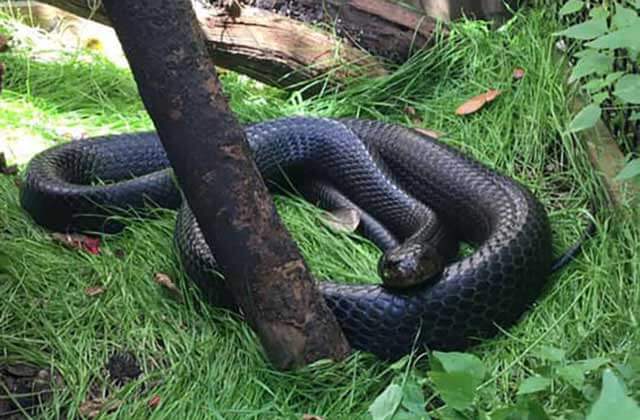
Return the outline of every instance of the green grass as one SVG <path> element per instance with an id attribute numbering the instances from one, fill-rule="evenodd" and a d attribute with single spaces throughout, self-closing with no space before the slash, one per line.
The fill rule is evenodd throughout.
<path id="1" fill-rule="evenodd" d="M 43 413 L 48 419 L 75 413 L 91 389 L 100 389 L 125 403 L 111 415 L 121 418 L 299 418 L 307 412 L 331 418 L 363 418 L 374 399 L 397 375 L 388 365 L 359 352 L 343 363 L 319 363 L 296 372 L 282 373 L 271 369 L 250 329 L 236 318 L 201 303 L 194 288 L 181 273 L 171 242 L 174 212 L 167 211 L 156 220 L 131 220 L 124 233 L 104 238 L 101 256 L 63 249 L 21 211 L 14 179 L 0 176 L 0 361 L 27 361 L 58 369 L 65 381 Z M 574 137 L 563 134 L 570 117 L 566 111 L 570 93 L 553 49 L 554 17 L 540 10 L 521 13 L 503 29 L 492 33 L 481 23 L 465 22 L 455 25 L 450 38 L 410 61 L 388 77 L 378 80 L 354 80 L 345 92 L 326 91 L 319 97 L 308 99 L 264 87 L 229 72 L 222 77 L 234 111 L 245 122 L 286 115 L 359 116 L 412 124 L 403 109 L 408 106 L 415 108 L 425 127 L 447 133 L 443 140 L 525 184 L 543 201 L 551 217 L 556 253 L 575 241 L 584 227 L 587 202 L 593 197 L 604 207 L 600 185 L 587 160 L 584 146 Z M 639 349 L 640 275 L 638 211 L 633 209 L 617 214 L 603 208 L 598 217 L 599 235 L 587 244 L 583 254 L 562 273 L 551 278 L 549 291 L 515 328 L 469 351 L 482 358 L 490 373 L 482 391 L 482 403 L 488 410 L 515 402 L 517 385 L 536 370 L 536 355 L 542 345 L 562 348 L 574 360 L 607 355 L 615 362 L 626 362 Z M 31 58 L 28 49 L 18 48 L 0 56 L 8 69 L 0 104 L 0 133 L 27 131 L 2 148 L 38 140 L 46 145 L 59 141 L 59 128 L 80 128 L 90 135 L 152 128 L 130 74 L 98 58 L 88 63 L 73 55 L 48 64 Z M 299 200 L 277 197 L 278 208 L 316 276 L 351 281 L 376 281 L 375 266 L 379 252 L 363 239 L 333 234 L 319 224 L 318 212 Z M 109 383 L 103 366 L 114 349 L 131 349 L 142 362 L 145 372 L 141 379 L 119 390 Z M 536 396 L 553 419 L 585 412 L 590 402 L 568 385 L 560 383 Z M 490 88 L 500 88 L 504 92 L 487 110 L 464 118 L 454 116 L 454 109 L 467 98 Z M 168 273 L 189 297 L 184 305 L 175 302 L 152 281 L 154 272 Z M 107 291 L 98 297 L 85 296 L 85 288 L 101 284 Z M 526 78 L 515 84 L 510 76 L 515 66 L 526 69 Z M 151 412 L 146 403 L 153 394 L 161 396 L 161 405 Z M 1 16 L 0 29 L 10 31 L 16 23 Z M 631 389 L 638 398 L 640 389 Z"/>

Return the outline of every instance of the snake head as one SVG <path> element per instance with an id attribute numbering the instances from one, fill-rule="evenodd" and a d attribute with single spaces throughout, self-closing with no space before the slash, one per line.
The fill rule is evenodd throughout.
<path id="1" fill-rule="evenodd" d="M 445 261 L 435 248 L 427 244 L 417 244 L 413 243 L 399 246 L 386 252 L 379 261 L 378 270 L 384 285 L 391 288 L 408 288 L 416 285 L 432 283 L 436 278 L 444 269 Z"/>

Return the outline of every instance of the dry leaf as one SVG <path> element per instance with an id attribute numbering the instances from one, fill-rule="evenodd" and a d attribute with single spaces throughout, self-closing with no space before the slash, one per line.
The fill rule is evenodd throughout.
<path id="1" fill-rule="evenodd" d="M 92 297 L 97 296 L 105 292 L 105 288 L 101 286 L 90 286 L 92 287 L 87 287 L 85 290 L 85 295 Z"/>
<path id="2" fill-rule="evenodd" d="M 356 230 L 360 222 L 360 213 L 358 210 L 351 208 L 342 208 L 329 212 L 325 212 L 321 218 L 322 222 L 333 231 L 338 232 L 352 233 Z"/>
<path id="3" fill-rule="evenodd" d="M 456 109 L 456 114 L 462 116 L 471 114 L 479 110 L 487 103 L 491 102 L 501 94 L 500 90 L 492 89 L 488 91 L 479 95 L 475 96 L 468 100 Z"/>
<path id="4" fill-rule="evenodd" d="M 100 239 L 81 234 L 72 234 L 52 233 L 52 238 L 66 246 L 71 249 L 81 249 L 90 253 L 97 256 L 100 252 Z"/>
<path id="5" fill-rule="evenodd" d="M 5 37 L 0 35 L 0 53 L 7 51 L 9 48 L 9 39 Z"/>
<path id="6" fill-rule="evenodd" d="M 315 415 L 309 414 L 305 414 L 302 416 L 302 420 L 325 420 L 323 417 Z"/>
<path id="7" fill-rule="evenodd" d="M 80 405 L 79 410 L 81 416 L 92 419 L 95 418 L 103 412 L 107 413 L 112 412 L 116 410 L 122 405 L 122 401 L 118 400 L 114 400 L 108 401 L 104 399 L 100 398 L 91 399 L 84 402 Z"/>
<path id="8" fill-rule="evenodd" d="M 149 399 L 148 404 L 149 408 L 154 409 L 159 405 L 161 400 L 160 397 L 161 396 L 155 395 Z"/>
<path id="9" fill-rule="evenodd" d="M 441 137 L 443 133 L 438 132 L 433 130 L 421 128 L 417 128 L 417 127 L 413 129 L 427 136 L 437 139 Z"/>
<path id="10" fill-rule="evenodd" d="M 494 89 L 487 91 L 485 94 L 485 98 L 487 103 L 491 102 L 497 98 L 502 92 L 499 90 L 495 90 Z"/>
<path id="11" fill-rule="evenodd" d="M 403 108 L 405 114 L 409 116 L 414 124 L 418 125 L 422 123 L 423 122 L 421 117 L 419 116 L 418 116 L 417 112 L 414 107 L 408 105 Z"/>
<path id="12" fill-rule="evenodd" d="M 408 105 L 406 106 L 403 109 L 405 113 L 406 114 L 411 117 L 416 117 L 417 115 L 417 113 L 414 107 Z"/>
<path id="13" fill-rule="evenodd" d="M 525 74 L 525 70 L 521 68 L 515 68 L 513 72 L 513 78 L 517 80 L 519 80 L 523 78 Z"/>
<path id="14" fill-rule="evenodd" d="M 169 276 L 163 273 L 156 273 L 154 276 L 154 280 L 155 282 L 169 291 L 171 295 L 182 303 L 183 297 L 181 292 Z"/>

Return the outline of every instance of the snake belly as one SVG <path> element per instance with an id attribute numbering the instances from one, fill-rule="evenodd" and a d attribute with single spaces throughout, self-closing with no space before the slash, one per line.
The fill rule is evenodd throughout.
<path id="1" fill-rule="evenodd" d="M 517 322 L 544 290 L 551 266 L 551 234 L 548 219 L 543 207 L 526 188 L 437 140 L 405 127 L 374 121 L 351 119 L 340 120 L 291 117 L 246 126 L 245 131 L 258 168 L 265 178 L 277 177 L 288 168 L 302 169 L 302 176 L 317 176 L 327 180 L 387 229 L 383 234 L 401 241 L 416 231 L 429 212 L 459 240 L 474 245 L 474 252 L 446 266 L 435 282 L 402 291 L 376 284 L 352 285 L 320 280 L 318 286 L 352 346 L 385 359 L 396 359 L 416 349 L 461 350 L 492 336 Z M 42 152 L 29 163 L 21 194 L 22 206 L 38 224 L 56 231 L 119 230 L 123 225 L 108 216 L 120 209 L 143 209 L 150 205 L 179 209 L 174 237 L 180 257 L 189 277 L 199 285 L 213 304 L 235 309 L 232 296 L 221 280 L 210 272 L 215 269 L 215 249 L 209 249 L 188 206 L 183 203 L 161 143 L 154 132 L 111 136 L 64 144 Z M 90 185 L 96 177 L 110 182 L 103 185 Z"/>

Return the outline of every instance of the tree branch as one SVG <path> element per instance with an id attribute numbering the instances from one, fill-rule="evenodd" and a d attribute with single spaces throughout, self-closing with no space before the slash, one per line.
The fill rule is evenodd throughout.
<path id="1" fill-rule="evenodd" d="M 225 245 L 216 247 L 216 257 L 227 284 L 249 323 L 258 335 L 269 358 L 277 368 L 286 369 L 300 366 L 324 358 L 341 359 L 347 355 L 350 348 L 335 319 L 318 291 L 301 255 L 279 218 L 272 200 L 253 160 L 242 128 L 230 110 L 218 79 L 214 65 L 207 52 L 203 35 L 189 0 L 102 0 L 121 42 L 137 83 L 140 94 L 160 137 L 180 185 L 210 247 L 215 243 Z"/>

